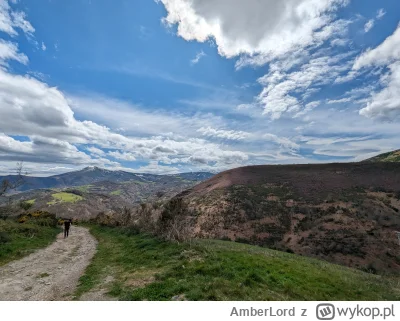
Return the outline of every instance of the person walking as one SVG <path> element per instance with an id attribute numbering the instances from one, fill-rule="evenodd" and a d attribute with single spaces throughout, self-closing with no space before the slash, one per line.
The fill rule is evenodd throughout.
<path id="1" fill-rule="evenodd" d="M 64 238 L 68 237 L 69 236 L 69 232 L 71 224 L 72 224 L 72 220 L 70 219 L 68 219 L 64 221 Z"/>

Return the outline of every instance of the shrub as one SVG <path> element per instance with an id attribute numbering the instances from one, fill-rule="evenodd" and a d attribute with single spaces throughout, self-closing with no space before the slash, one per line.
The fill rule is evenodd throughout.
<path id="1" fill-rule="evenodd" d="M 19 217 L 18 220 L 19 223 L 24 223 L 28 220 L 28 216 L 27 215 L 23 215 Z"/>
<path id="2" fill-rule="evenodd" d="M 26 211 L 30 209 L 33 205 L 33 203 L 25 202 L 26 201 L 21 201 L 19 204 L 20 207 Z"/>
<path id="3" fill-rule="evenodd" d="M 377 274 L 377 270 L 376 269 L 371 262 L 370 264 L 369 264 L 366 266 L 361 268 L 362 271 L 373 274 Z"/>
<path id="4" fill-rule="evenodd" d="M 11 240 L 11 238 L 7 232 L 0 232 L 0 244 L 4 244 L 10 242 Z"/>

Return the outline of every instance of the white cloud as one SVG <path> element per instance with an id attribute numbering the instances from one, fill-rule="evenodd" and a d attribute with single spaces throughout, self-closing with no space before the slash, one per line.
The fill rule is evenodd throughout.
<path id="1" fill-rule="evenodd" d="M 92 147 L 85 148 L 93 155 L 100 156 L 104 156 L 107 154 L 104 151 L 98 148 L 92 146 Z"/>
<path id="2" fill-rule="evenodd" d="M 366 106 L 360 110 L 360 114 L 367 117 L 376 118 L 389 121 L 394 121 L 400 119 L 400 61 L 389 65 L 389 73 L 383 76 L 382 82 L 383 81 L 385 86 L 386 87 L 379 92 L 372 95 Z"/>
<path id="3" fill-rule="evenodd" d="M 20 29 L 29 36 L 32 36 L 35 30 L 33 26 L 26 19 L 26 15 L 24 12 L 12 10 L 7 0 L 0 0 L 0 30 L 12 36 L 15 36 L 19 33 L 15 29 L 16 27 Z"/>
<path id="4" fill-rule="evenodd" d="M 322 28 L 328 25 L 332 20 L 332 13 L 340 6 L 347 4 L 346 0 L 284 0 L 280 1 L 270 0 L 261 1 L 257 0 L 194 0 L 190 1 L 180 0 L 156 0 L 163 3 L 168 14 L 163 20 L 166 25 L 178 25 L 177 34 L 188 41 L 195 40 L 202 42 L 214 39 L 220 54 L 229 58 L 243 54 L 253 55 L 261 53 L 273 57 L 281 56 L 299 47 L 310 45 L 319 40 L 318 37 L 324 37 Z"/>
<path id="5" fill-rule="evenodd" d="M 148 136 L 144 137 L 126 136 L 113 132 L 110 128 L 91 121 L 78 121 L 75 117 L 69 102 L 57 88 L 52 88 L 39 80 L 26 76 L 12 75 L 0 69 L 0 127 L 6 135 L 17 135 L 29 137 L 30 142 L 24 142 L 22 146 L 32 149 L 33 153 L 24 153 L 22 148 L 14 153 L 0 156 L 1 160 L 21 159 L 22 155 L 27 161 L 38 162 L 48 162 L 52 159 L 55 163 L 74 164 L 104 164 L 115 167 L 119 164 L 104 158 L 108 156 L 118 159 L 134 161 L 134 159 L 163 161 L 167 163 L 192 162 L 197 163 L 200 156 L 208 164 L 221 167 L 233 163 L 240 164 L 248 158 L 244 152 L 230 150 L 223 146 L 209 142 L 203 139 L 191 138 L 187 135 L 181 136 L 172 133 L 170 138 L 159 136 Z M 154 123 L 161 124 L 175 120 L 167 129 L 179 128 L 181 124 L 179 119 L 170 116 L 166 118 L 142 112 L 138 114 L 142 118 L 135 121 L 140 121 L 149 117 L 149 126 L 157 127 Z M 128 104 L 107 105 L 110 102 L 119 102 L 111 99 L 104 99 L 105 107 L 98 100 L 96 113 L 101 112 L 101 108 L 105 108 L 107 116 L 118 114 L 118 106 L 127 107 L 126 111 L 122 110 L 122 115 L 129 114 Z M 76 147 L 80 145 L 91 145 L 87 150 L 95 155 L 94 159 Z M 187 122 L 186 127 L 187 132 L 193 131 L 193 123 Z M 88 99 L 76 99 L 81 102 L 96 101 Z M 111 149 L 105 156 L 100 150 Z M 207 123 L 205 118 L 200 124 Z M 196 116 L 191 121 L 197 122 Z"/>
<path id="6" fill-rule="evenodd" d="M 370 19 L 364 26 L 364 32 L 367 33 L 373 28 L 375 22 L 374 19 Z"/>
<path id="7" fill-rule="evenodd" d="M 26 14 L 23 12 L 13 12 L 12 10 L 11 14 L 13 22 L 13 26 L 17 28 L 20 28 L 24 33 L 32 36 L 35 31 L 35 28 L 31 25 L 29 21 L 26 20 Z"/>
<path id="8" fill-rule="evenodd" d="M 354 64 L 353 69 L 357 70 L 362 68 L 371 66 L 376 65 L 386 65 L 391 62 L 400 58 L 400 24 L 393 34 L 384 40 L 384 42 L 377 47 L 373 49 L 370 48 L 365 52 L 357 58 Z"/>
<path id="9" fill-rule="evenodd" d="M 297 93 L 303 93 L 313 87 L 317 87 L 331 83 L 343 72 L 347 71 L 351 68 L 351 64 L 345 60 L 353 55 L 353 51 L 335 56 L 320 56 L 312 57 L 305 63 L 303 63 L 300 69 L 290 72 L 286 72 L 282 70 L 280 65 L 274 63 L 270 64 L 270 72 L 259 79 L 259 83 L 265 86 L 263 90 L 258 97 L 259 102 L 264 106 L 264 114 L 270 114 L 272 119 L 279 119 L 283 113 L 295 113 L 297 114 L 303 110 L 305 103 L 299 98 Z"/>
<path id="10" fill-rule="evenodd" d="M 132 171 L 136 173 L 143 173 L 162 174 L 176 174 L 182 171 L 178 168 L 169 166 L 161 165 L 156 161 L 150 161 L 148 165 L 142 166 L 137 169 L 133 170 Z"/>
<path id="11" fill-rule="evenodd" d="M 300 146 L 296 143 L 285 137 L 278 137 L 277 135 L 269 133 L 262 135 L 262 138 L 265 140 L 271 141 L 285 148 L 297 150 Z"/>
<path id="12" fill-rule="evenodd" d="M 386 11 L 382 8 L 378 10 L 376 18 L 378 19 L 382 19 L 386 14 Z"/>
<path id="13" fill-rule="evenodd" d="M 190 61 L 192 65 L 194 65 L 198 63 L 199 63 L 200 59 L 201 59 L 205 56 L 207 55 L 202 51 L 198 53 L 197 53 L 195 57 L 195 58 Z"/>
<path id="14" fill-rule="evenodd" d="M 42 51 L 46 51 L 47 48 L 44 42 L 43 43 L 42 41 L 41 46 Z"/>
<path id="15" fill-rule="evenodd" d="M 328 100 L 327 103 L 330 104 L 340 104 L 350 102 L 352 101 L 352 98 L 350 97 L 345 97 L 347 98 L 343 98 L 334 100 Z"/>
<path id="16" fill-rule="evenodd" d="M 371 97 L 368 101 L 365 107 L 360 110 L 360 114 L 367 117 L 380 119 L 390 121 L 397 120 L 400 116 L 400 24 L 393 34 L 384 40 L 384 42 L 374 49 L 369 49 L 357 58 L 353 66 L 354 71 L 362 68 L 386 66 L 389 72 L 382 74 L 380 81 L 383 88 L 381 91 L 373 93 Z"/>
<path id="17" fill-rule="evenodd" d="M 197 131 L 201 133 L 202 135 L 211 137 L 218 138 L 233 140 L 243 140 L 250 136 L 250 134 L 246 132 L 241 131 L 216 129 L 209 127 L 201 127 L 201 128 L 197 130 Z"/>
<path id="18" fill-rule="evenodd" d="M 108 155 L 116 159 L 120 160 L 131 161 L 135 161 L 136 159 L 136 157 L 131 153 L 122 152 L 118 151 L 114 151 L 116 152 L 108 152 Z"/>
<path id="19" fill-rule="evenodd" d="M 0 65 L 5 66 L 7 66 L 7 60 L 14 60 L 21 63 L 26 65 L 28 62 L 28 57 L 24 54 L 19 52 L 18 45 L 15 43 L 7 41 L 0 39 Z"/>

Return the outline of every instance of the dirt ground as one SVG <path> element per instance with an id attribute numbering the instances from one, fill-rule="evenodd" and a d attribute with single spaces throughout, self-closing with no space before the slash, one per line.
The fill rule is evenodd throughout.
<path id="1" fill-rule="evenodd" d="M 47 248 L 39 250 L 32 254 L 22 259 L 10 263 L 0 268 L 0 300 L 10 300 L 14 301 L 19 300 L 31 301 L 50 300 L 71 300 L 79 279 L 95 253 L 97 243 L 95 239 L 86 228 L 80 227 L 72 226 L 70 232 L 70 236 L 64 239 L 62 234 L 59 234 L 56 241 Z"/>

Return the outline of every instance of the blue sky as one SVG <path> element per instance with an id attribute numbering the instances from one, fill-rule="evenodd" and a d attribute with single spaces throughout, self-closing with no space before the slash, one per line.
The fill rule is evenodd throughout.
<path id="1" fill-rule="evenodd" d="M 15 1 L 0 0 L 0 174 L 9 173 L 21 159 L 31 174 L 49 175 L 92 165 L 116 169 L 164 174 L 191 171 L 219 171 L 243 165 L 358 161 L 379 153 L 399 148 L 400 120 L 400 7 L 399 1 L 323 0 L 244 1 L 234 0 L 125 0 Z"/>

